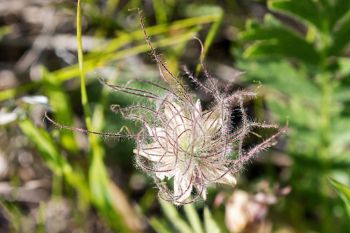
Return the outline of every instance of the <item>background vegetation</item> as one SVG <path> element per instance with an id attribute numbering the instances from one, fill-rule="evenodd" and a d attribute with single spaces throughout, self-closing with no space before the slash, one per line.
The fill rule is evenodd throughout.
<path id="1" fill-rule="evenodd" d="M 350 232 L 350 144 L 350 0 L 340 0 L 196 1 L 155 0 L 151 1 L 131 0 L 88 0 L 77 2 L 61 0 L 5 0 L 0 2 L 0 222 L 0 232 L 194 232 Z M 260 97 L 246 104 L 251 118 L 289 125 L 289 131 L 274 148 L 262 154 L 238 178 L 238 187 L 212 187 L 209 191 L 209 200 L 177 208 L 170 204 L 157 199 L 157 192 L 150 178 L 135 169 L 132 150 L 135 143 L 131 140 L 116 140 L 59 128 L 43 120 L 45 111 L 49 111 L 49 116 L 64 125 L 99 131 L 117 132 L 124 127 L 137 131 L 138 126 L 111 112 L 109 107 L 112 103 L 124 106 L 144 100 L 132 96 L 114 92 L 99 83 L 96 77 L 104 77 L 111 83 L 122 84 L 137 79 L 160 81 L 156 66 L 148 54 L 149 49 L 138 23 L 137 8 L 144 12 L 148 33 L 174 73 L 181 75 L 181 66 L 185 64 L 195 71 L 201 54 L 198 45 L 191 39 L 196 35 L 204 41 L 204 56 L 210 73 L 222 81 L 235 82 L 235 89 L 247 88 L 258 92 Z M 210 103 L 210 98 L 198 90 L 194 90 L 205 103 Z M 152 90 L 152 87 L 135 82 L 133 86 Z M 189 86 L 194 86 L 185 79 Z"/>

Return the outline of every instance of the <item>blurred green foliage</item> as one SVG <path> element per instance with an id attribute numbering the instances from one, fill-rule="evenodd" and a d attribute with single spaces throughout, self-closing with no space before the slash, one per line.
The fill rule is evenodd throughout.
<path id="1" fill-rule="evenodd" d="M 33 143 L 42 157 L 44 162 L 52 171 L 54 176 L 60 177 L 77 192 L 77 197 L 70 197 L 78 200 L 80 212 L 86 212 L 91 203 L 112 230 L 126 232 L 138 232 L 142 229 L 140 216 L 130 204 L 124 192 L 110 180 L 104 160 L 105 153 L 101 138 L 89 133 L 89 144 L 88 167 L 81 166 L 75 161 L 81 152 L 74 131 L 69 131 L 62 129 L 54 129 L 58 131 L 58 138 L 53 138 L 57 135 L 53 131 L 50 135 L 45 129 L 37 128 L 30 119 L 22 116 L 22 120 L 18 122 L 22 131 Z M 42 79 L 38 82 L 32 82 L 25 84 L 18 88 L 4 90 L 0 94 L 0 100 L 5 101 L 32 90 L 39 90 L 49 98 L 49 103 L 53 110 L 55 121 L 68 125 L 72 125 L 74 111 L 72 105 L 73 101 L 71 97 L 64 89 L 63 82 L 80 76 L 81 90 L 81 100 L 87 129 L 91 131 L 102 131 L 106 126 L 105 114 L 109 104 L 108 98 L 109 91 L 103 89 L 99 97 L 93 100 L 97 102 L 91 112 L 90 105 L 94 105 L 89 100 L 86 85 L 97 82 L 87 78 L 85 74 L 112 63 L 119 59 L 149 51 L 149 47 L 145 44 L 143 31 L 139 29 L 132 32 L 119 30 L 115 37 L 93 51 L 83 55 L 82 32 L 82 13 L 93 23 L 98 24 L 111 21 L 113 11 L 110 7 L 114 8 L 118 5 L 118 1 L 108 1 L 106 10 L 96 11 L 98 3 L 93 1 L 78 1 L 77 8 L 77 31 L 78 57 L 79 63 L 51 72 L 42 67 Z M 205 49 L 208 50 L 218 29 L 222 15 L 221 9 L 217 7 L 209 7 L 203 12 L 199 9 L 193 10 L 194 16 L 169 23 L 166 21 L 167 15 L 161 6 L 162 2 L 158 1 L 154 4 L 157 20 L 161 24 L 147 28 L 148 35 L 162 37 L 153 44 L 158 47 L 180 44 L 192 39 L 204 24 L 211 24 L 208 38 L 205 42 Z M 96 34 L 105 34 L 110 28 L 99 27 Z M 126 105 L 135 101 L 135 97 L 128 96 Z M 61 153 L 75 155 L 67 160 Z M 129 2 L 135 7 L 141 7 L 139 2 Z M 110 11 L 109 18 L 105 18 L 104 11 Z M 122 121 L 117 124 L 123 126 L 128 122 Z M 123 82 L 128 81 L 121 78 L 117 82 Z M 133 163 L 133 159 L 128 157 L 129 163 Z M 131 6 L 125 6 L 126 11 Z M 39 223 L 37 230 L 41 229 Z M 178 60 L 175 56 L 173 61 Z"/>
<path id="2" fill-rule="evenodd" d="M 207 207 L 204 210 L 204 214 L 203 221 L 200 220 L 200 217 L 197 212 L 194 204 L 189 204 L 184 206 L 184 210 L 187 221 L 181 217 L 182 213 L 181 213 L 171 204 L 160 199 L 160 204 L 168 222 L 170 222 L 178 232 L 183 233 L 189 233 L 193 232 L 196 233 L 218 233 L 222 231 L 217 224 L 212 215 L 210 211 Z M 150 221 L 150 223 L 153 227 L 158 233 L 162 233 L 173 232 L 168 230 L 171 228 L 166 222 L 162 222 L 157 218 L 153 217 Z"/>
<path id="3" fill-rule="evenodd" d="M 342 199 L 344 203 L 344 206 L 347 212 L 348 217 L 350 220 L 350 188 L 339 182 L 335 180 L 331 180 L 332 185 L 335 187 L 338 193 Z"/>
<path id="4" fill-rule="evenodd" d="M 129 105 L 141 99 L 112 92 L 96 82 L 100 69 L 111 68 L 118 74 L 108 80 L 121 84 L 127 82 L 142 68 L 134 65 L 128 68 L 118 67 L 118 62 L 149 51 L 137 22 L 137 17 L 130 19 L 130 15 L 136 15 L 136 8 L 144 9 L 144 16 L 154 25 L 146 28 L 156 48 L 164 48 L 164 55 L 171 70 L 178 74 L 183 59 L 194 57 L 185 45 L 195 36 L 200 36 L 204 42 L 204 52 L 201 58 L 229 64 L 246 72 L 237 84 L 248 87 L 258 82 L 260 98 L 255 101 L 255 117 L 263 116 L 268 108 L 273 121 L 278 121 L 281 125 L 288 124 L 289 130 L 287 137 L 278 148 L 279 153 L 291 160 L 291 165 L 282 168 L 271 161 L 263 161 L 264 171 L 257 180 L 268 180 L 271 186 L 276 184 L 291 186 L 292 192 L 271 209 L 268 219 L 273 222 L 272 233 L 287 227 L 293 229 L 287 232 L 349 232 L 349 196 L 350 168 L 350 62 L 349 53 L 350 31 L 350 0 L 296 0 L 240 1 L 191 1 L 155 0 L 148 4 L 139 0 L 122 1 L 116 0 L 97 1 L 88 0 L 79 2 L 81 7 L 76 15 L 77 6 L 64 2 L 55 8 L 69 10 L 77 16 L 78 40 L 79 63 L 57 68 L 41 67 L 41 78 L 0 92 L 0 101 L 5 102 L 33 93 L 47 96 L 56 122 L 73 127 L 78 119 L 91 131 L 119 131 L 124 125 L 134 130 L 138 126 L 108 112 L 110 104 Z M 30 115 L 30 108 L 25 108 L 26 112 L 17 121 L 19 127 L 53 174 L 52 195 L 69 199 L 74 206 L 83 230 L 89 212 L 97 213 L 107 227 L 116 232 L 188 232 L 203 233 L 226 232 L 223 208 L 209 208 L 217 192 L 211 191 L 209 201 L 206 205 L 188 205 L 183 208 L 176 208 L 171 204 L 161 201 L 156 205 L 156 191 L 146 177 L 146 189 L 135 196 L 125 180 L 121 186 L 113 180 L 111 169 L 127 171 L 128 179 L 138 173 L 133 168 L 132 143 L 128 141 L 115 142 L 108 148 L 108 139 L 89 134 L 87 144 L 82 144 L 76 132 L 58 128 L 45 130 L 36 126 Z M 16 204 L 1 200 L 1 207 L 13 220 L 10 229 L 14 232 L 21 232 L 20 220 L 25 214 Z M 88 34 L 95 38 L 109 38 L 105 42 L 88 52 L 83 53 L 82 34 Z M 252 14 L 248 16 L 242 12 L 248 11 L 249 6 L 261 7 L 265 10 L 263 20 Z M 241 188 L 254 190 L 255 180 L 242 177 Z M 146 66 L 151 71 L 143 73 L 145 80 L 157 80 L 156 71 Z M 226 41 L 231 48 L 231 53 L 215 55 L 215 48 L 227 48 Z M 0 26 L 0 41 L 12 31 L 6 26 Z M 36 231 L 43 232 L 45 219 L 40 219 Z M 340 194 L 340 199 L 335 194 L 332 184 Z M 139 83 L 134 83 L 144 88 L 153 88 Z M 80 76 L 81 88 L 75 81 Z M 330 186 L 329 177 L 343 182 L 332 181 Z M 277 169 L 283 170 L 287 175 L 281 175 Z M 273 156 L 273 151 L 265 156 Z M 234 36 L 226 36 L 232 32 Z"/>
<path id="5" fill-rule="evenodd" d="M 349 144 L 350 140 L 349 133 L 350 126 L 349 113 L 347 109 L 349 102 L 349 72 L 350 60 L 346 55 L 345 49 L 349 42 L 350 1 L 310 1 L 270 0 L 267 4 L 270 10 L 280 14 L 266 14 L 261 23 L 248 19 L 245 30 L 240 33 L 240 40 L 248 44 L 238 63 L 238 67 L 247 71 L 247 80 L 261 82 L 265 98 L 269 108 L 277 119 L 282 123 L 288 122 L 290 128 L 286 152 L 293 160 L 292 174 L 289 181 L 293 188 L 293 192 L 288 201 L 293 208 L 284 210 L 284 216 L 296 226 L 311 212 L 316 214 L 314 221 L 310 221 L 298 226 L 298 232 L 306 232 L 308 228 L 315 229 L 319 232 L 346 232 L 350 227 L 347 219 L 335 218 L 339 203 L 332 200 L 331 191 L 327 180 L 329 176 L 338 176 L 349 180 Z M 286 20 L 286 16 L 290 16 L 290 20 Z"/>

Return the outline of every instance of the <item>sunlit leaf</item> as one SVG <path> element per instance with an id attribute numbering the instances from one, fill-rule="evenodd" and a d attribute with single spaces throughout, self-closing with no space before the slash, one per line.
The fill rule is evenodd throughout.
<path id="1" fill-rule="evenodd" d="M 55 82 L 55 80 L 47 70 L 43 70 L 43 80 L 44 78 L 43 86 L 43 90 L 49 99 L 50 106 L 54 109 L 55 113 L 55 119 L 62 124 L 68 125 L 72 125 L 73 113 L 72 114 L 71 100 L 67 94 L 63 89 L 60 82 Z M 74 153 L 78 153 L 78 147 L 75 141 L 74 137 L 73 132 L 69 131 L 60 131 L 61 141 L 64 148 Z"/>
<path id="2" fill-rule="evenodd" d="M 339 182 L 333 179 L 330 180 L 330 181 L 337 191 L 339 195 L 342 199 L 349 218 L 350 218 L 350 188 Z"/>
<path id="3" fill-rule="evenodd" d="M 269 0 L 268 3 L 269 8 L 273 10 L 282 12 L 297 17 L 305 22 L 309 23 L 313 25 L 322 31 L 323 27 L 324 15 L 323 15 L 321 6 L 314 1 L 310 0 Z"/>
<path id="4" fill-rule="evenodd" d="M 184 208 L 185 213 L 195 233 L 203 233 L 202 225 L 199 217 L 193 204 L 187 204 L 189 205 L 185 205 Z"/>
<path id="5" fill-rule="evenodd" d="M 177 210 L 173 204 L 170 204 L 170 203 L 163 200 L 160 200 L 160 203 L 164 213 L 168 219 L 174 226 L 174 227 L 182 233 L 192 233 L 193 231 L 189 225 L 181 218 Z"/>
<path id="6" fill-rule="evenodd" d="M 332 35 L 333 39 L 332 44 L 329 51 L 330 54 L 335 54 L 342 53 L 342 50 L 349 44 L 350 40 L 350 15 L 334 30 L 334 31 Z"/>
<path id="7" fill-rule="evenodd" d="M 314 47 L 314 45 L 308 42 L 303 38 L 295 32 L 282 25 L 273 25 L 268 23 L 263 25 L 251 27 L 247 29 L 247 30 L 240 34 L 241 39 L 245 41 L 253 41 L 254 43 L 246 49 L 244 53 L 245 57 L 268 57 L 275 56 L 282 57 L 284 56 L 297 59 L 308 64 L 316 64 L 319 62 L 320 58 L 318 53 Z"/>
<path id="8" fill-rule="evenodd" d="M 331 18 L 331 22 L 330 26 L 333 28 L 337 23 L 338 21 L 342 20 L 345 15 L 349 14 L 350 10 L 350 1 L 346 0 L 335 0 L 334 2 L 334 6 L 332 7 Z"/>
<path id="9" fill-rule="evenodd" d="M 42 157 L 47 165 L 52 170 L 55 175 L 60 176 L 64 176 L 68 183 L 77 190 L 80 196 L 80 200 L 82 205 L 86 205 L 86 204 L 90 198 L 88 188 L 85 180 L 81 174 L 74 170 L 67 160 L 61 155 L 58 149 L 53 140 L 46 130 L 36 127 L 29 119 L 25 119 L 19 122 L 19 126 L 24 133 L 35 145 L 40 152 Z"/>
<path id="10" fill-rule="evenodd" d="M 208 233 L 219 233 L 221 232 L 219 227 L 213 218 L 211 213 L 209 209 L 206 206 L 204 209 L 204 218 L 205 232 Z"/>
<path id="11" fill-rule="evenodd" d="M 159 218 L 154 217 L 150 219 L 150 224 L 157 233 L 173 233 L 169 230 L 169 226 L 158 219 Z"/>

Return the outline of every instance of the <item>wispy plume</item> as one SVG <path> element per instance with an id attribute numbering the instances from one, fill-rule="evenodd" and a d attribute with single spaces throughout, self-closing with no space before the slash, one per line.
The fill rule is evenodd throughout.
<path id="1" fill-rule="evenodd" d="M 191 81 L 213 98 L 212 108 L 206 110 L 202 109 L 201 101 L 193 94 L 179 78 L 172 74 L 166 64 L 158 54 L 152 44 L 145 29 L 142 17 L 140 17 L 140 24 L 142 28 L 152 56 L 157 64 L 161 76 L 167 85 L 167 87 L 147 82 L 165 93 L 161 95 L 149 91 L 123 86 L 112 85 L 103 80 L 100 80 L 112 89 L 134 95 L 144 97 L 150 100 L 151 105 L 138 105 L 122 108 L 116 105 L 112 106 L 113 111 L 121 113 L 125 118 L 141 122 L 142 126 L 140 132 L 135 135 L 137 146 L 134 150 L 137 165 L 147 174 L 153 177 L 155 183 L 158 187 L 160 197 L 175 204 L 180 205 L 192 202 L 200 198 L 206 199 L 208 186 L 217 183 L 225 184 L 233 186 L 236 184 L 236 174 L 241 171 L 246 163 L 263 150 L 273 145 L 276 139 L 284 130 L 278 130 L 275 134 L 249 149 L 243 149 L 246 137 L 257 128 L 279 128 L 275 125 L 260 123 L 249 120 L 244 107 L 244 101 L 256 97 L 255 92 L 237 91 L 232 93 L 220 92 L 218 81 L 210 76 L 203 62 L 201 60 L 201 68 L 205 76 L 205 81 L 201 83 L 187 68 L 183 69 Z M 241 121 L 238 127 L 233 128 L 231 120 L 234 108 L 238 111 Z"/>

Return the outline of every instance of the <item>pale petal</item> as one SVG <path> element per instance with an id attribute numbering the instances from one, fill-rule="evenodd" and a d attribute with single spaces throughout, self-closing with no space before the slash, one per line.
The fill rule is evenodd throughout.
<path id="1" fill-rule="evenodd" d="M 193 143 L 201 142 L 206 135 L 207 133 L 205 127 L 203 127 L 202 109 L 201 106 L 200 100 L 198 99 L 193 110 L 193 113 L 192 118 L 193 116 L 192 123 L 192 130 L 191 137 L 193 141 Z"/>
<path id="2" fill-rule="evenodd" d="M 250 203 L 249 201 L 249 197 L 248 193 L 245 192 L 240 190 L 236 190 L 233 194 L 228 200 L 226 203 L 225 210 L 225 221 L 226 225 L 231 232 L 243 232 L 246 227 L 248 223 L 252 220 L 247 209 Z"/>
<path id="3" fill-rule="evenodd" d="M 138 149 L 134 149 L 133 153 L 144 157 L 148 159 L 153 162 L 162 162 L 167 163 L 173 161 L 171 160 L 175 160 L 175 156 L 171 153 L 168 152 L 161 148 L 157 147 L 152 147 L 153 144 L 150 145 L 152 146 L 142 146 L 139 148 Z"/>
<path id="4" fill-rule="evenodd" d="M 206 200 L 207 196 L 207 189 L 205 185 L 201 184 L 196 184 L 195 187 L 197 192 L 199 193 L 203 200 Z"/>
<path id="5" fill-rule="evenodd" d="M 181 113 L 182 111 L 181 107 L 177 104 L 174 102 L 165 102 L 164 105 L 164 111 L 165 115 L 169 121 L 170 120 L 173 119 L 174 115 L 174 113 Z"/>
<path id="6" fill-rule="evenodd" d="M 191 121 L 186 116 L 184 110 L 181 106 L 174 102 L 165 103 L 164 109 L 164 113 L 166 117 L 168 120 L 168 125 L 172 132 L 175 133 L 175 138 L 187 129 L 190 129 L 191 125 Z"/>
<path id="7" fill-rule="evenodd" d="M 194 112 L 194 117 L 195 121 L 196 119 L 200 119 L 202 114 L 202 110 L 200 101 L 199 98 L 196 102 Z"/>
<path id="8" fill-rule="evenodd" d="M 222 120 L 221 113 L 218 107 L 215 110 L 205 113 L 203 117 L 204 119 L 204 127 L 208 134 L 213 134 L 217 132 L 221 129 L 222 125 Z"/>
<path id="9" fill-rule="evenodd" d="M 170 139 L 168 134 L 167 136 L 167 133 L 165 129 L 159 127 L 153 128 L 149 126 L 147 124 L 145 125 L 148 131 L 148 133 L 153 139 L 155 143 L 159 143 L 160 146 L 167 149 L 169 140 Z"/>
<path id="10" fill-rule="evenodd" d="M 155 170 L 159 171 L 155 173 L 158 179 L 164 180 L 166 178 L 170 179 L 171 178 L 175 175 L 176 170 L 174 168 L 174 164 L 170 163 L 159 163 Z"/>
<path id="11" fill-rule="evenodd" d="M 217 181 L 219 183 L 225 184 L 229 185 L 234 186 L 237 184 L 237 181 L 235 177 L 230 173 L 226 173 L 222 178 Z"/>
<path id="12" fill-rule="evenodd" d="M 191 182 L 190 176 L 186 175 L 188 174 L 183 175 L 181 171 L 177 171 L 174 177 L 174 190 L 175 204 L 181 204 L 187 200 L 191 195 L 193 185 Z"/>
<path id="13" fill-rule="evenodd" d="M 174 175 L 175 171 L 174 170 L 175 165 L 176 167 L 176 162 L 174 154 L 166 152 L 162 149 L 158 147 L 157 148 L 158 143 L 154 143 L 148 145 L 142 146 L 141 145 L 139 149 L 133 149 L 134 154 L 145 157 L 146 158 L 154 163 L 154 167 L 155 173 L 158 178 L 163 180 L 165 177 L 172 178 Z"/>
<path id="14" fill-rule="evenodd" d="M 203 190 L 201 194 L 202 199 L 205 200 L 207 199 L 207 189 L 206 188 L 204 189 Z"/>
<path id="15" fill-rule="evenodd" d="M 209 167 L 211 168 L 202 168 L 205 176 L 209 180 L 215 181 L 216 183 L 220 183 L 232 186 L 235 186 L 237 182 L 236 178 L 234 177 L 232 173 L 228 172 L 228 168 L 224 167 L 223 169 L 225 170 L 218 169 L 214 167 Z"/>
<path id="16" fill-rule="evenodd" d="M 148 132 L 151 137 L 159 137 L 164 138 L 166 137 L 166 133 L 165 129 L 159 127 L 153 128 L 155 127 L 150 127 L 150 126 L 146 124 L 146 127 Z"/>

